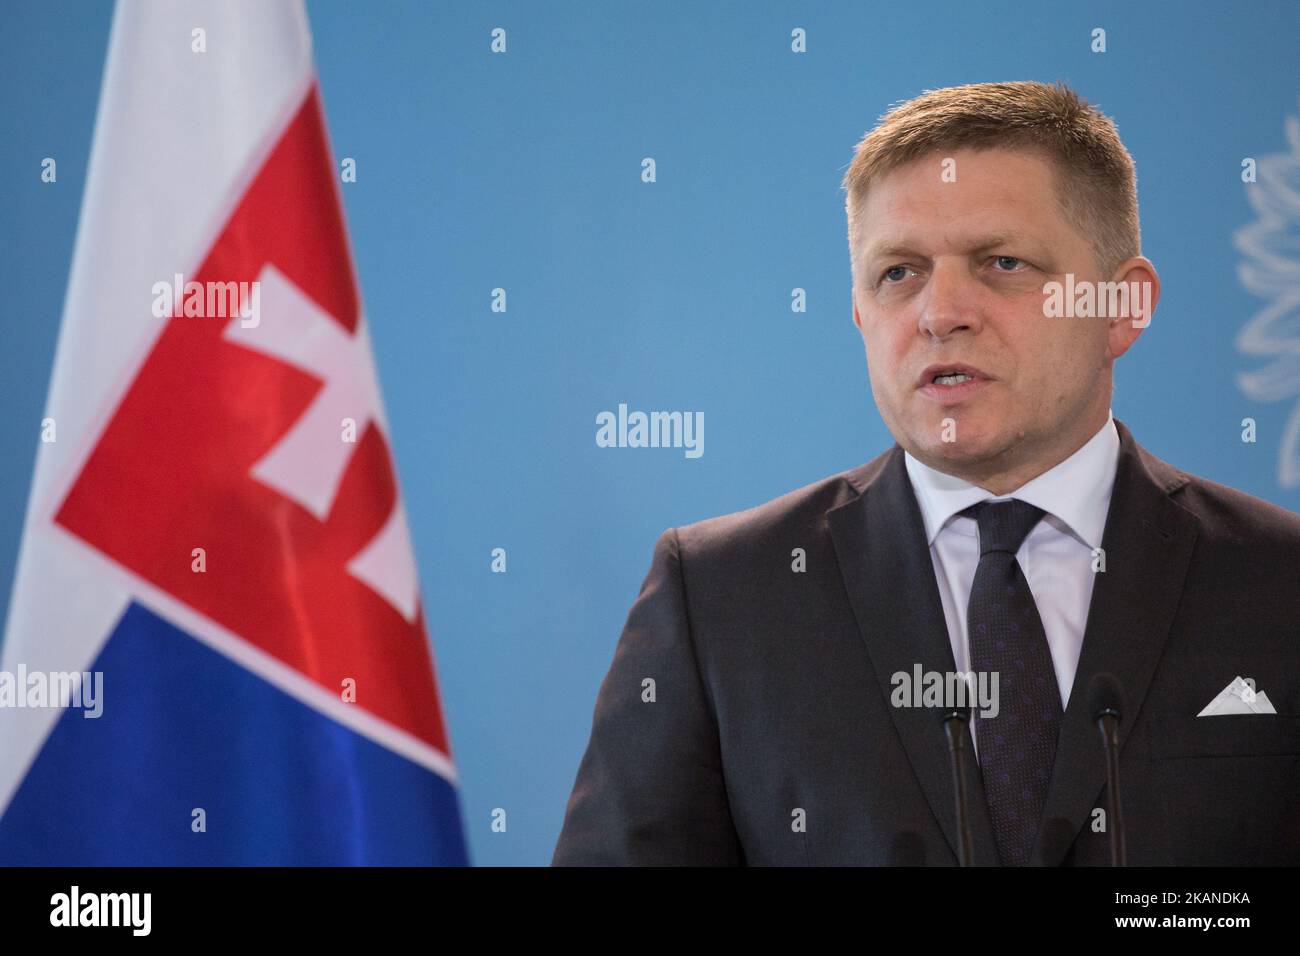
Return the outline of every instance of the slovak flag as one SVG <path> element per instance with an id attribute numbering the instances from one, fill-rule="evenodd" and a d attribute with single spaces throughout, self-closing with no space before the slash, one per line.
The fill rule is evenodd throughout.
<path id="1" fill-rule="evenodd" d="M 313 63 L 308 22 L 301 0 L 238 0 L 222 3 L 122 0 L 115 13 L 82 212 L 0 666 L 0 865 L 467 864 L 456 777 L 418 590 L 417 576 L 342 212 L 343 161 L 331 156 Z"/>

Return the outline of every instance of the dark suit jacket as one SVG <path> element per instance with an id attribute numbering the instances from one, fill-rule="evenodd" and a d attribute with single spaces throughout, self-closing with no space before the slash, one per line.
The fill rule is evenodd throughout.
<path id="1" fill-rule="evenodd" d="M 918 506 L 897 444 L 873 461 L 746 511 L 664 531 L 598 694 L 590 738 L 568 806 L 552 864 L 956 865 L 956 811 L 945 740 L 937 709 L 891 707 L 893 673 L 956 669 Z M 1106 563 L 1094 587 L 1076 678 L 1065 710 L 1044 817 L 1032 860 L 1042 865 L 1106 865 L 1108 836 L 1093 829 L 1093 809 L 1106 806 L 1105 764 L 1099 733 L 1087 714 L 1087 687 L 1098 671 L 1116 675 L 1125 695 L 1119 775 L 1130 865 L 1300 864 L 1300 516 L 1235 490 L 1179 471 L 1144 450 L 1117 419 L 1121 451 L 1102 544 Z M 1267 693 L 1278 715 L 1195 716 L 1239 674 Z M 966 773 L 975 863 L 999 863 L 978 765 L 972 758 Z M 806 551 L 806 573 L 791 570 L 795 548 Z M 654 679 L 654 702 L 643 700 L 645 678 Z"/>

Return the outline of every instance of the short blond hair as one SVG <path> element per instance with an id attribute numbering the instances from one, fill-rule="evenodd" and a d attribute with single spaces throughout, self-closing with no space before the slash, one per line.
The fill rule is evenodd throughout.
<path id="1" fill-rule="evenodd" d="M 971 84 L 927 91 L 888 110 L 859 143 L 844 179 L 850 252 L 855 288 L 857 284 L 857 242 L 861 235 L 862 214 L 869 185 L 891 169 L 926 155 L 963 148 L 1009 148 L 1037 152 L 1053 167 L 1059 205 L 1070 224 L 1091 241 L 1099 268 L 1107 275 L 1123 260 L 1142 254 L 1134 163 L 1111 120 L 1062 83 L 1019 82 Z"/>

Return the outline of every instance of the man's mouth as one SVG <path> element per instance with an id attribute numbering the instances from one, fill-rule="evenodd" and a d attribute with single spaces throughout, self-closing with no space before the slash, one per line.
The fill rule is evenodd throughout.
<path id="1" fill-rule="evenodd" d="M 929 365 L 920 375 L 916 387 L 920 395 L 943 406 L 952 406 L 969 400 L 990 386 L 992 379 L 980 369 L 963 363 Z"/>
<path id="2" fill-rule="evenodd" d="M 946 386 L 953 386 L 976 380 L 988 380 L 989 376 L 976 367 L 961 363 L 933 364 L 924 369 L 917 383 L 918 389 L 933 385 Z"/>

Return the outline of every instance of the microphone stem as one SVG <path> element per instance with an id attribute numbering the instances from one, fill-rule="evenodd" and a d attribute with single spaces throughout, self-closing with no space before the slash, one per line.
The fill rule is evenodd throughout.
<path id="1" fill-rule="evenodd" d="M 946 721 L 945 728 L 955 788 L 955 805 L 958 835 L 959 866 L 965 867 L 972 866 L 973 853 L 969 819 L 965 773 L 965 738 L 962 730 L 965 726 L 965 719 L 955 718 Z"/>
<path id="2" fill-rule="evenodd" d="M 1108 829 L 1112 867 L 1126 867 L 1126 843 L 1120 805 L 1119 762 L 1117 732 L 1119 720 L 1112 714 L 1102 715 L 1100 723 L 1105 745 L 1107 764 L 1107 786 L 1109 810 Z"/>

